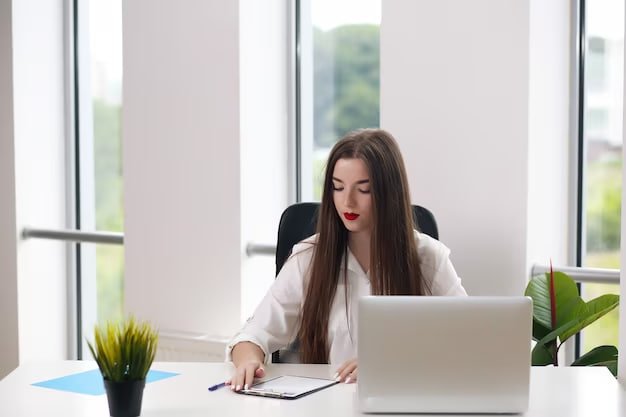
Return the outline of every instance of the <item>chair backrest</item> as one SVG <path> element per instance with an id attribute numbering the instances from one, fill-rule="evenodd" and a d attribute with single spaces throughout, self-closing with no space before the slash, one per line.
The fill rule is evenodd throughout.
<path id="1" fill-rule="evenodd" d="M 314 234 L 316 230 L 316 224 L 318 215 L 319 203 L 308 202 L 292 204 L 285 209 L 280 219 L 278 231 L 275 262 L 277 275 L 290 254 L 294 245 L 300 241 Z M 436 221 L 432 213 L 427 209 L 417 205 L 412 205 L 413 210 L 414 220 L 417 226 L 418 230 L 438 240 L 438 230 Z"/>
<path id="2" fill-rule="evenodd" d="M 289 256 L 294 245 L 304 239 L 312 235 L 316 232 L 316 224 L 318 216 L 319 203 L 305 202 L 291 205 L 284 210 L 279 222 L 275 262 L 277 276 L 283 265 Z M 438 240 L 438 230 L 436 221 L 433 214 L 427 209 L 421 206 L 413 205 L 413 211 L 414 221 L 420 231 Z M 289 348 L 281 352 L 277 351 L 272 353 L 272 363 L 281 363 L 281 355 L 290 361 L 297 357 L 298 344 L 296 340 Z"/>

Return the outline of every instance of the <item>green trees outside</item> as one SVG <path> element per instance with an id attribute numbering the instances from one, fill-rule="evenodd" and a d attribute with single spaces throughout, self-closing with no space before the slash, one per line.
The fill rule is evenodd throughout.
<path id="1" fill-rule="evenodd" d="M 322 150 L 329 150 L 336 141 L 350 131 L 360 128 L 376 127 L 380 126 L 379 97 L 380 83 L 379 26 L 371 24 L 342 25 L 327 31 L 314 28 L 313 38 L 314 46 L 314 136 L 314 147 L 322 152 L 315 152 L 313 156 L 314 199 L 321 199 L 321 186 L 327 153 Z"/>
<path id="2" fill-rule="evenodd" d="M 124 225 L 122 189 L 121 120 L 121 106 L 111 104 L 97 99 L 93 101 L 94 147 L 96 216 L 96 230 L 113 231 L 123 231 Z M 96 250 L 96 259 L 97 316 L 99 321 L 116 320 L 123 317 L 123 302 L 124 298 L 123 285 L 124 257 L 123 247 L 111 245 L 97 245 Z"/>
<path id="3" fill-rule="evenodd" d="M 586 177 L 586 225 L 587 234 L 586 239 L 587 251 L 584 262 L 585 266 L 592 267 L 620 269 L 621 197 L 622 175 L 622 161 L 617 155 L 603 158 L 588 163 Z M 619 312 L 617 308 L 586 329 L 583 335 L 582 344 L 582 353 L 589 351 L 594 347 L 601 344 L 618 345 L 618 332 Z M 605 294 L 619 294 L 619 286 L 615 284 L 588 284 L 583 285 L 583 294 L 587 300 Z"/>
<path id="4" fill-rule="evenodd" d="M 114 231 L 123 231 L 122 171 L 121 136 L 121 105 L 112 105 L 102 100 L 95 100 L 93 109 L 94 125 L 94 136 L 96 203 L 96 227 L 101 230 Z"/>
<path id="5" fill-rule="evenodd" d="M 379 126 L 379 26 L 370 24 L 340 26 L 325 32 L 315 28 L 313 36 L 314 42 L 314 138 L 316 147 L 329 148 L 342 136 L 353 129 Z"/>
<path id="6" fill-rule="evenodd" d="M 595 252 L 618 251 L 620 246 L 621 214 L 622 161 L 618 158 L 599 160 L 589 163 L 588 168 L 586 189 L 587 193 L 586 201 L 587 205 L 586 213 L 587 231 L 587 252 Z M 619 268 L 619 265 L 614 267 Z"/>

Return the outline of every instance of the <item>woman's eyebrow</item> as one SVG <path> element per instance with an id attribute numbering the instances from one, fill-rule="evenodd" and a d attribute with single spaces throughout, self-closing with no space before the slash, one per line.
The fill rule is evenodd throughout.
<path id="1" fill-rule="evenodd" d="M 356 181 L 356 184 L 363 184 L 368 183 L 371 181 L 368 179 L 364 179 Z M 335 181 L 342 183 L 344 182 L 340 179 L 335 177 L 332 177 L 332 180 Z"/>

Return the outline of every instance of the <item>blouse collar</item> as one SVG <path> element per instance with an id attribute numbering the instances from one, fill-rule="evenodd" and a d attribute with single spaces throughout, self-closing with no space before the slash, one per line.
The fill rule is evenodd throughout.
<path id="1" fill-rule="evenodd" d="M 364 276 L 369 276 L 367 272 L 363 270 L 363 269 L 353 254 L 348 247 L 347 250 L 348 261 L 347 262 L 347 269 L 354 272 L 359 275 Z"/>

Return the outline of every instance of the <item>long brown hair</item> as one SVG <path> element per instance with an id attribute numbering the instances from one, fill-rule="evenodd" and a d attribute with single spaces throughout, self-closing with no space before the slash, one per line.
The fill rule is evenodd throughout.
<path id="1" fill-rule="evenodd" d="M 372 201 L 373 222 L 370 247 L 370 267 L 371 293 L 377 295 L 423 295 L 425 290 L 413 230 L 415 228 L 405 167 L 399 148 L 395 140 L 388 132 L 378 129 L 364 129 L 349 133 L 335 144 L 329 155 L 325 176 L 317 226 L 318 239 L 313 249 L 312 263 L 309 269 L 310 277 L 303 307 L 298 337 L 302 363 L 328 363 L 329 350 L 327 342 L 329 315 L 340 278 L 344 280 L 346 291 L 344 295 L 347 302 L 347 260 L 348 232 L 336 211 L 333 200 L 333 185 L 332 178 L 335 165 L 339 159 L 357 158 L 362 160 L 368 168 Z M 344 275 L 340 277 L 342 258 L 344 262 Z"/>

